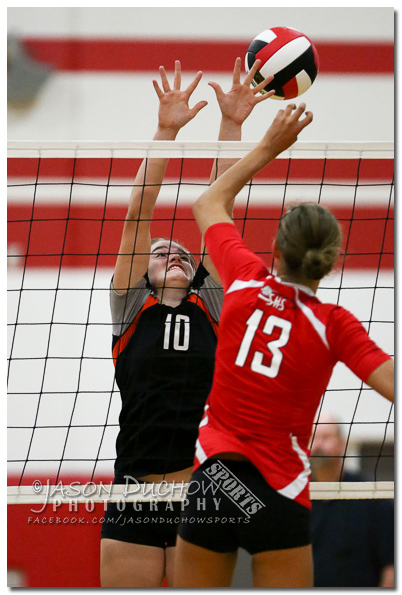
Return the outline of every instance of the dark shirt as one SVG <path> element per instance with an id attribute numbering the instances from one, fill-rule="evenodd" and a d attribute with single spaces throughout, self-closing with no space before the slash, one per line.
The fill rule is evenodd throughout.
<path id="1" fill-rule="evenodd" d="M 314 565 L 314 587 L 378 587 L 383 568 L 394 564 L 394 505 L 392 500 L 360 499 L 356 500 L 315 500 L 312 504 L 312 538 Z M 346 472 L 342 481 L 362 481 L 362 476 Z"/>
<path id="2" fill-rule="evenodd" d="M 223 294 L 221 286 L 212 280 L 205 269 L 200 264 L 189 295 L 175 308 L 159 303 L 142 281 L 126 295 L 117 295 L 111 291 L 112 315 L 114 325 L 113 348 L 116 370 L 116 379 L 122 399 L 122 407 L 119 419 L 120 430 L 116 442 L 117 457 L 115 465 L 115 482 L 124 483 L 124 475 L 139 477 L 150 474 L 162 474 L 180 470 L 193 465 L 196 439 L 206 400 L 211 388 L 217 339 L 216 330 Z"/>

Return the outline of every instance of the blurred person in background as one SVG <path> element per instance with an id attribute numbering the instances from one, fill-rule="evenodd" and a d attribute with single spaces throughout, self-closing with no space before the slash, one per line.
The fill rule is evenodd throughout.
<path id="1" fill-rule="evenodd" d="M 352 499 L 350 500 L 313 500 L 312 505 L 312 538 L 314 569 L 314 587 L 394 587 L 394 501 L 374 499 Z M 366 480 L 361 474 L 344 470 L 344 461 L 346 440 L 342 433 L 341 424 L 331 413 L 321 413 L 313 436 L 311 461 L 312 473 L 312 481 L 321 482 L 356 482 Z"/>

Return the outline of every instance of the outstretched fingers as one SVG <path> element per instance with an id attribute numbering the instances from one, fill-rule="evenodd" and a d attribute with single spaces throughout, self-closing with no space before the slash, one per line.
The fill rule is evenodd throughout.
<path id="1" fill-rule="evenodd" d="M 241 84 L 241 58 L 237 57 L 235 61 L 234 69 L 233 74 L 233 85 Z"/>
<path id="2" fill-rule="evenodd" d="M 265 93 L 262 93 L 266 86 L 274 80 L 274 75 L 270 75 L 253 88 L 253 92 L 255 96 L 260 92 L 260 96 L 256 98 L 256 102 L 259 103 L 271 97 L 275 94 L 275 89 Z M 245 80 L 245 84 L 249 86 L 252 82 L 255 74 L 261 64 L 261 60 L 257 59 L 254 63 L 247 76 Z"/>
<path id="3" fill-rule="evenodd" d="M 296 104 L 292 103 L 287 105 L 284 110 L 281 110 L 284 114 L 286 117 L 291 116 L 293 111 L 297 108 Z M 303 105 L 302 103 L 301 105 Z"/>
<path id="4" fill-rule="evenodd" d="M 293 103 L 287 105 L 284 109 L 280 110 L 274 120 L 267 132 L 264 138 L 264 142 L 267 142 L 271 152 L 271 154 L 278 155 L 290 147 L 293 143 L 297 141 L 299 133 L 312 121 L 313 116 L 311 112 L 305 112 L 306 106 L 303 102 L 298 107 Z M 304 111 L 306 115 L 302 118 Z"/>
<path id="5" fill-rule="evenodd" d="M 218 83 L 211 81 L 207 84 L 213 88 L 216 94 L 218 101 L 220 100 L 220 99 L 224 94 L 222 89 Z"/>
<path id="6" fill-rule="evenodd" d="M 291 104 L 295 107 L 293 107 L 294 111 L 293 118 L 298 120 L 304 112 L 306 108 L 306 104 L 305 103 L 301 103 L 297 108 L 295 104 Z"/>
<path id="7" fill-rule="evenodd" d="M 250 86 L 251 83 L 258 69 L 261 64 L 261 59 L 256 59 L 251 68 L 247 74 L 245 79 L 244 82 L 245 85 Z"/>
<path id="8" fill-rule="evenodd" d="M 205 107 L 208 103 L 208 102 L 204 100 L 199 102 L 191 109 L 190 110 L 191 119 L 195 117 L 199 111 Z"/>
<path id="9" fill-rule="evenodd" d="M 156 80 L 152 80 L 153 85 L 159 99 L 161 99 L 162 98 L 164 94 L 162 90 L 161 90 L 157 81 Z"/>
<path id="10" fill-rule="evenodd" d="M 164 92 L 167 93 L 171 90 L 168 80 L 166 72 L 164 67 L 160 65 L 159 70 L 161 78 L 162 86 Z"/>
<path id="11" fill-rule="evenodd" d="M 259 103 L 275 95 L 276 90 L 272 90 L 270 91 L 265 93 L 255 98 L 256 103 Z M 262 89 L 267 84 L 274 78 L 272 77 L 267 78 L 262 84 L 263 85 Z M 257 87 L 256 86 L 255 93 L 258 93 Z"/>
<path id="12" fill-rule="evenodd" d="M 187 93 L 189 97 L 194 91 L 198 85 L 202 77 L 202 71 L 199 71 L 194 79 L 188 86 L 186 90 L 186 94 Z"/>
<path id="13" fill-rule="evenodd" d="M 302 129 L 312 122 L 313 118 L 313 113 L 309 111 L 306 111 L 305 113 L 305 117 L 301 120 L 300 121 L 301 129 Z"/>
<path id="14" fill-rule="evenodd" d="M 313 117 L 312 112 L 306 111 L 306 103 L 301 103 L 297 108 L 295 104 L 291 104 L 291 105 L 287 107 L 291 109 L 289 110 L 294 112 L 291 117 L 300 124 L 302 130 L 306 126 L 312 121 Z M 303 119 L 300 119 L 304 112 L 305 116 Z"/>
<path id="15" fill-rule="evenodd" d="M 169 83 L 165 68 L 161 65 L 159 69 L 161 80 L 161 87 L 156 80 L 152 81 L 155 90 L 159 99 L 172 90 Z M 179 60 L 175 60 L 175 68 L 173 84 L 173 91 L 180 91 L 182 79 L 181 70 L 181 64 Z M 199 71 L 196 75 L 194 79 L 188 86 L 184 92 L 189 98 L 197 86 L 202 76 L 202 71 Z"/>
<path id="16" fill-rule="evenodd" d="M 175 63 L 174 85 L 174 90 L 180 90 L 181 84 L 181 64 L 179 60 L 176 60 Z"/>

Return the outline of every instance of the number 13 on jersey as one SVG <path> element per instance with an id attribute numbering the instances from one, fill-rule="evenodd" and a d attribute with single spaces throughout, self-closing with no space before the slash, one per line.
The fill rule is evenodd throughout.
<path id="1" fill-rule="evenodd" d="M 267 347 L 271 353 L 272 357 L 269 367 L 263 363 L 264 353 L 256 350 L 252 358 L 250 369 L 269 378 L 274 378 L 278 375 L 283 358 L 283 354 L 281 350 L 288 342 L 292 325 L 290 321 L 278 317 L 274 315 L 270 315 L 267 319 L 262 329 L 263 334 L 271 335 L 275 327 L 280 329 L 281 332 L 278 338 L 267 342 Z M 264 313 L 262 310 L 256 309 L 246 322 L 247 329 L 242 340 L 235 364 L 241 367 L 244 366 L 252 346 L 253 340 L 261 322 Z"/>

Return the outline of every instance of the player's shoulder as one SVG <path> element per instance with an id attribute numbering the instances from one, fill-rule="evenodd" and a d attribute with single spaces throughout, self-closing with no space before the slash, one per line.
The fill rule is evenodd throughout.
<path id="1" fill-rule="evenodd" d="M 350 312 L 341 305 L 329 302 L 324 302 L 312 292 L 302 291 L 298 291 L 298 301 L 313 311 L 315 316 L 319 319 L 326 325 L 338 325 L 351 320 L 353 316 Z"/>

